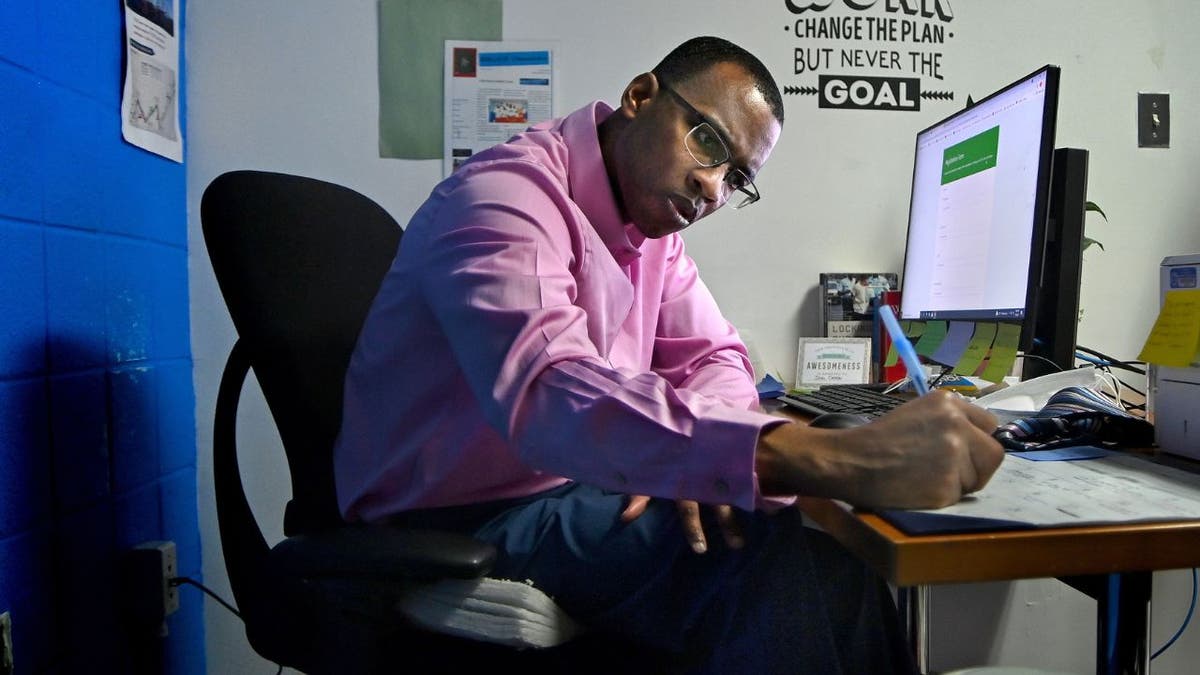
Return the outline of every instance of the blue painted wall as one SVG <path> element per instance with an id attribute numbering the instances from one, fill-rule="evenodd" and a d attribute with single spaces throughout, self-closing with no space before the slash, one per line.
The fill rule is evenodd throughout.
<path id="1" fill-rule="evenodd" d="M 123 553 L 142 541 L 168 539 L 177 543 L 180 573 L 199 580 L 201 567 L 196 495 L 196 438 L 188 319 L 187 236 L 184 166 L 124 143 L 120 129 L 122 2 L 103 2 L 0 2 L 0 610 L 12 615 L 16 673 L 204 673 L 202 597 L 192 586 L 181 586 L 181 610 L 168 618 L 166 638 L 141 636 L 124 620 L 119 580 Z"/>

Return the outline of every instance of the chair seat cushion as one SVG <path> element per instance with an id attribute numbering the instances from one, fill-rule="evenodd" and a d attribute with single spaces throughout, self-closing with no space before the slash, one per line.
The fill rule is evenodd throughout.
<path id="1" fill-rule="evenodd" d="M 582 629 L 550 597 L 530 584 L 486 577 L 472 580 L 450 579 L 409 587 L 398 603 L 397 608 L 406 618 L 426 629 L 509 646 L 542 648 L 556 646 L 574 637 Z"/>

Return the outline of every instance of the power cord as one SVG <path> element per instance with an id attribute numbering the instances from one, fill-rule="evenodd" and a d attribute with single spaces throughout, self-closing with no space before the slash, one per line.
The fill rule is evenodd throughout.
<path id="1" fill-rule="evenodd" d="M 1024 352 L 1020 354 L 1020 357 L 1028 359 L 1036 359 L 1044 362 L 1054 367 L 1057 371 L 1061 371 L 1065 370 L 1061 366 L 1050 359 L 1040 355 Z"/>
<path id="2" fill-rule="evenodd" d="M 233 605 L 222 598 L 213 591 L 203 584 L 189 577 L 181 576 L 169 578 L 168 582 L 171 586 L 176 587 L 186 584 L 197 588 L 209 596 L 229 611 L 240 620 L 245 621 L 241 613 Z M 281 675 L 283 671 L 283 664 L 276 664 L 278 668 L 275 675 Z"/>
<path id="3" fill-rule="evenodd" d="M 1117 378 L 1112 372 L 1112 368 L 1120 368 L 1141 375 L 1146 376 L 1146 371 L 1138 366 L 1148 365 L 1142 361 L 1121 361 L 1093 349 L 1077 345 L 1076 358 L 1091 364 L 1103 370 L 1127 389 L 1140 397 L 1144 401 L 1146 397 L 1146 393 Z M 1146 410 L 1145 403 L 1126 402 L 1123 398 L 1117 398 L 1127 411 L 1136 410 Z"/>
<path id="4" fill-rule="evenodd" d="M 1119 405 L 1123 409 L 1128 411 L 1128 409 L 1124 404 L 1121 385 L 1121 381 L 1113 375 L 1109 369 L 1105 368 L 1097 368 L 1097 373 L 1100 377 L 1100 381 L 1111 391 L 1102 391 L 1101 393 L 1107 395 L 1115 401 L 1115 405 Z"/>
<path id="5" fill-rule="evenodd" d="M 1193 567 L 1191 571 L 1192 583 L 1192 590 L 1191 601 L 1186 615 L 1181 625 L 1174 635 L 1161 647 L 1150 656 L 1151 660 L 1156 658 L 1174 644 L 1186 629 L 1193 615 L 1197 602 L 1197 569 Z"/>
<path id="6" fill-rule="evenodd" d="M 191 585 L 196 587 L 219 603 L 236 616 L 237 618 L 242 619 L 241 613 L 232 605 L 203 584 L 188 577 L 181 577 L 174 577 L 169 580 L 170 585 L 176 587 L 185 584 Z"/>
<path id="7" fill-rule="evenodd" d="M 1125 361 L 1112 357 L 1097 350 L 1080 345 L 1076 345 L 1076 351 L 1096 357 L 1103 360 L 1106 365 L 1132 371 L 1138 374 L 1145 375 L 1147 371 L 1136 366 L 1140 365 L 1145 365 L 1145 362 L 1139 361 Z"/>
<path id="8" fill-rule="evenodd" d="M 1115 375 L 1110 368 L 1105 365 L 1101 365 L 1096 367 L 1106 376 L 1104 381 L 1116 390 L 1116 401 L 1128 412 L 1140 410 L 1145 412 L 1146 408 L 1146 393 L 1130 385 L 1126 382 Z M 1123 390 L 1127 390 L 1139 396 L 1142 402 L 1140 403 L 1125 400 Z"/>
<path id="9" fill-rule="evenodd" d="M 953 368 L 949 366 L 943 366 L 940 373 L 928 384 L 929 389 L 933 389 L 937 387 L 944 378 L 953 373 Z"/>

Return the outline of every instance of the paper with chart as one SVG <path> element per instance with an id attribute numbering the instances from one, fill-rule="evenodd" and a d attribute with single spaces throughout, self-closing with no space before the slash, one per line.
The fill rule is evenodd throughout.
<path id="1" fill-rule="evenodd" d="M 1134 455 L 1096 449 L 1097 458 L 1068 461 L 1036 461 L 1009 454 L 984 489 L 949 507 L 918 512 L 1015 521 L 1043 527 L 1111 523 L 1200 519 L 1200 475 L 1152 462 Z"/>
<path id="2" fill-rule="evenodd" d="M 128 143 L 182 163 L 182 136 L 179 122 L 178 99 L 179 78 L 178 37 L 181 26 L 177 23 L 178 11 L 177 0 L 124 0 L 126 69 L 121 107 L 123 137 Z"/>
<path id="3" fill-rule="evenodd" d="M 445 44 L 444 131 L 444 174 L 448 175 L 475 153 L 502 142 L 533 125 L 554 117 L 552 43 L 519 41 L 473 41 L 447 40 Z"/>

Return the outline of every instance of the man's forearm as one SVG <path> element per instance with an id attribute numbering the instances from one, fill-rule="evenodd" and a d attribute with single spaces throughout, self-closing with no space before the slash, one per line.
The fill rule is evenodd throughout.
<path id="1" fill-rule="evenodd" d="M 990 435 L 997 425 L 994 415 L 946 392 L 936 392 L 903 405 L 871 424 L 849 429 L 812 428 L 801 423 L 781 424 L 765 430 L 760 436 L 754 457 L 761 492 L 768 495 L 795 494 L 834 498 L 868 508 L 932 508 L 950 505 L 966 494 L 983 488 L 1004 458 L 1002 446 Z"/>

